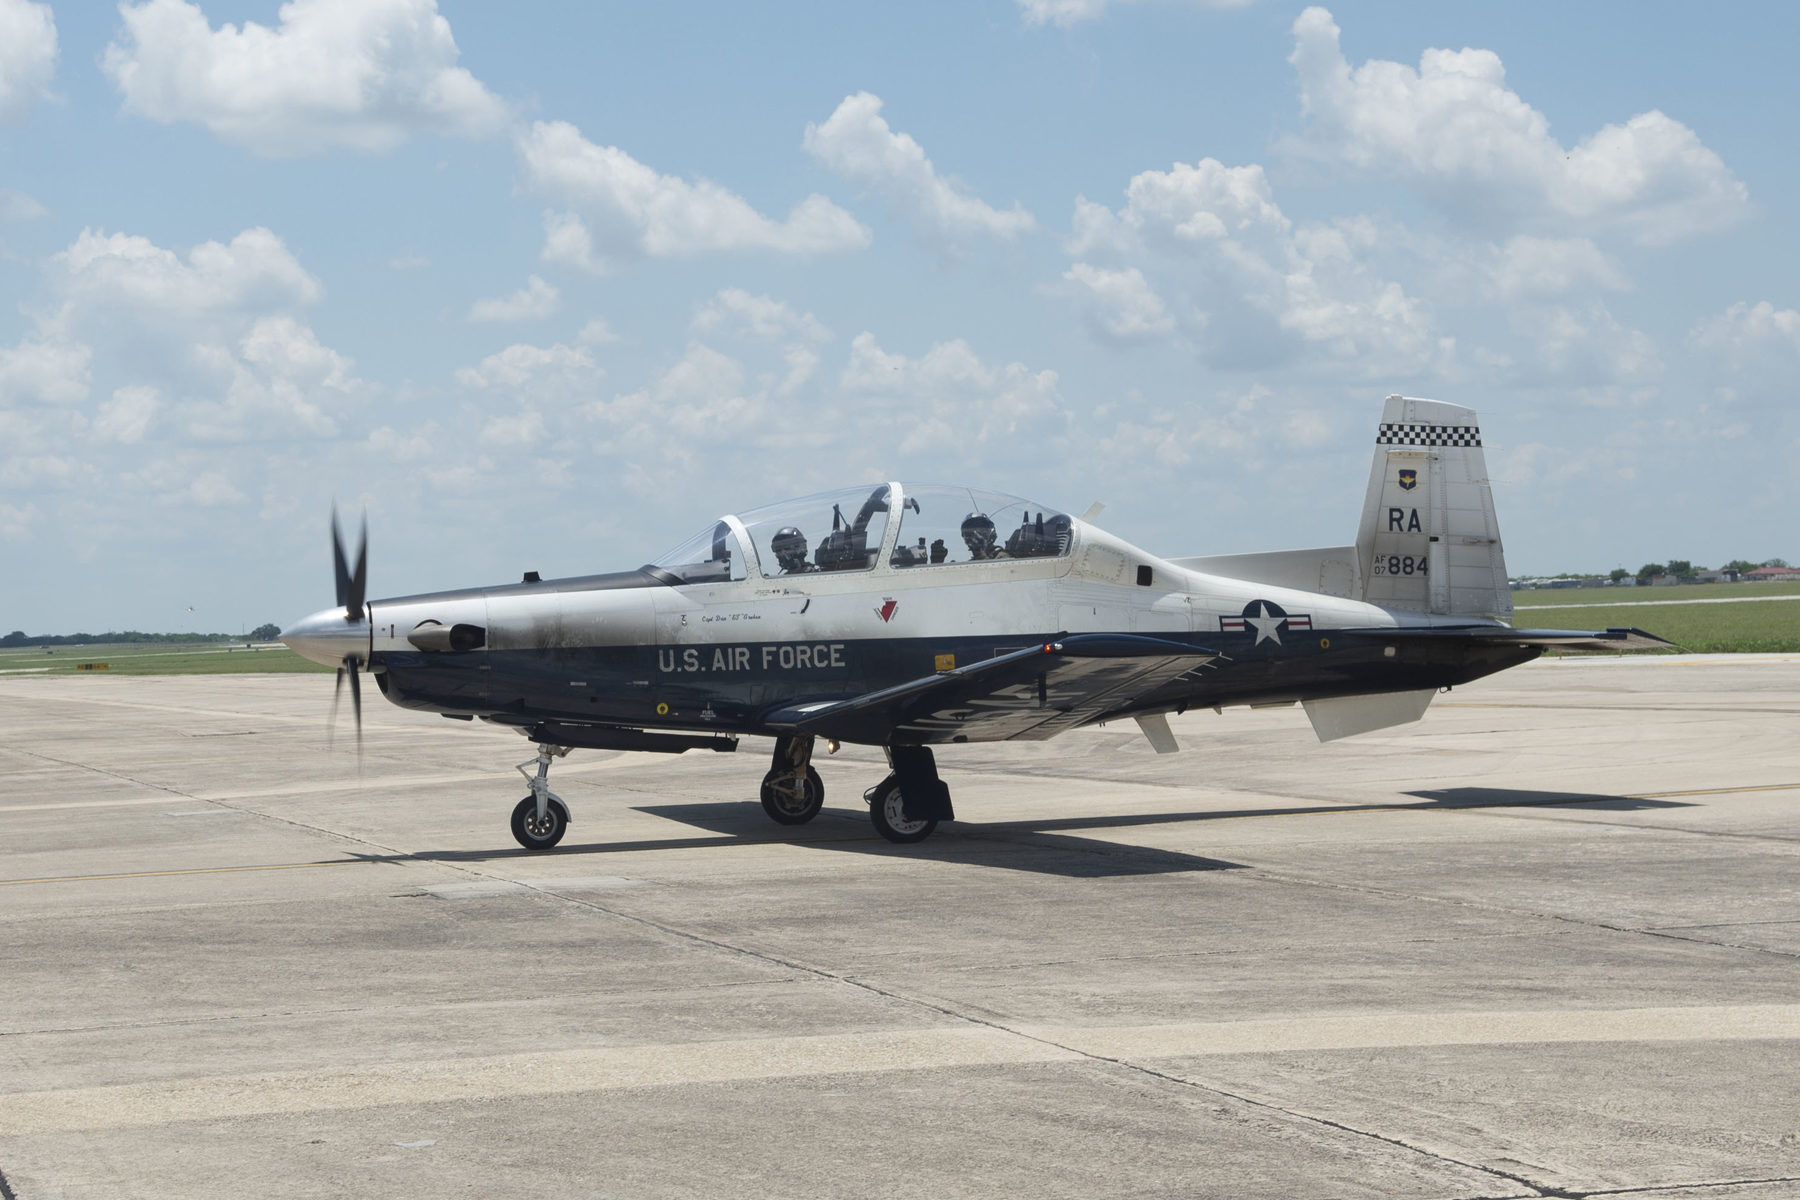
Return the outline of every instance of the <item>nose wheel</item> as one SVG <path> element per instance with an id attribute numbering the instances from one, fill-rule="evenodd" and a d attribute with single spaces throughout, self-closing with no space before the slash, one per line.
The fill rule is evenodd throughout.
<path id="1" fill-rule="evenodd" d="M 538 813 L 538 799 L 534 796 L 527 796 L 514 808 L 511 819 L 511 829 L 516 840 L 527 850 L 547 850 L 557 845 L 565 834 L 569 821 L 569 812 L 559 797 L 550 797 L 543 813 Z"/>
<path id="2" fill-rule="evenodd" d="M 539 743 L 537 757 L 515 767 L 531 784 L 532 792 L 514 808 L 511 819 L 511 829 L 516 840 L 528 851 L 549 850 L 560 842 L 570 822 L 569 811 L 562 798 L 549 790 L 547 780 L 548 771 L 553 758 L 567 756 L 571 747 Z M 535 774 L 527 769 L 535 766 Z"/>
<path id="3" fill-rule="evenodd" d="M 810 822 L 821 811 L 824 795 L 822 780 L 810 763 L 814 740 L 810 735 L 778 738 L 771 768 L 764 778 L 761 787 L 761 803 L 768 816 L 779 824 L 793 826 Z"/>

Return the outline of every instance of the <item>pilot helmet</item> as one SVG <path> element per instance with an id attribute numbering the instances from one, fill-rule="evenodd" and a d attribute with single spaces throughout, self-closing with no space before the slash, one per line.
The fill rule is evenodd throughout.
<path id="1" fill-rule="evenodd" d="M 782 568 L 786 570 L 793 570 L 806 564 L 808 545 L 804 534 L 797 528 L 789 526 L 778 530 L 771 540 L 771 549 Z"/>
<path id="2" fill-rule="evenodd" d="M 977 511 L 965 518 L 961 527 L 961 534 L 967 546 L 973 551 L 980 553 L 991 551 L 996 541 L 996 528 L 991 518 Z"/>

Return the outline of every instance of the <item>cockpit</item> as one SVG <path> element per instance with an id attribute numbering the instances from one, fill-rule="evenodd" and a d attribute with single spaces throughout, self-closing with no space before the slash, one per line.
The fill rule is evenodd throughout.
<path id="1" fill-rule="evenodd" d="M 898 569 L 949 567 L 987 561 L 1067 557 L 1074 541 L 1074 523 L 1068 515 L 1014 496 L 957 486 L 888 484 L 825 493 L 777 503 L 720 520 L 663 555 L 647 568 L 666 582 L 680 584 L 742 580 L 753 569 L 765 577 L 875 570 L 885 549 L 888 566 Z"/>

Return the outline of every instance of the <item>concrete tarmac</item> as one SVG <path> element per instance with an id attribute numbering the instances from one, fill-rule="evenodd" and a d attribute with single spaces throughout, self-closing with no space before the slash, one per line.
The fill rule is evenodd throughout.
<path id="1" fill-rule="evenodd" d="M 852 747 L 820 761 L 827 810 L 798 830 L 774 826 L 754 801 L 769 744 L 678 757 L 577 751 L 551 772 L 575 819 L 558 851 L 527 856 L 506 830 L 530 745 L 508 731 L 404 712 L 370 696 L 360 774 L 347 719 L 328 751 L 329 677 L 0 678 L 0 1200 L 148 1197 L 1231 1197 L 1800 1197 L 1800 656 L 1541 661 L 1441 696 L 1421 723 L 1321 747 L 1298 709 L 1190 713 L 1171 721 L 1185 752 L 1157 757 L 1130 723 L 1043 743 L 950 748 L 938 756 L 962 819 L 919 847 L 894 847 L 875 836 L 859 794 L 884 772 L 878 752 Z"/>

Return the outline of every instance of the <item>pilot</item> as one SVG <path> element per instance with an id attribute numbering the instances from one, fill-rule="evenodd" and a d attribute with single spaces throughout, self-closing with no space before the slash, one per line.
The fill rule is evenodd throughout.
<path id="1" fill-rule="evenodd" d="M 783 574 L 807 573 L 816 569 L 807 561 L 808 545 L 803 533 L 794 526 L 780 528 L 771 540 L 771 548 Z"/>
<path id="2" fill-rule="evenodd" d="M 1009 557 L 996 546 L 997 538 L 996 528 L 991 518 L 984 514 L 977 512 L 966 517 L 961 526 L 962 537 L 970 551 L 972 560 L 976 561 Z"/>

